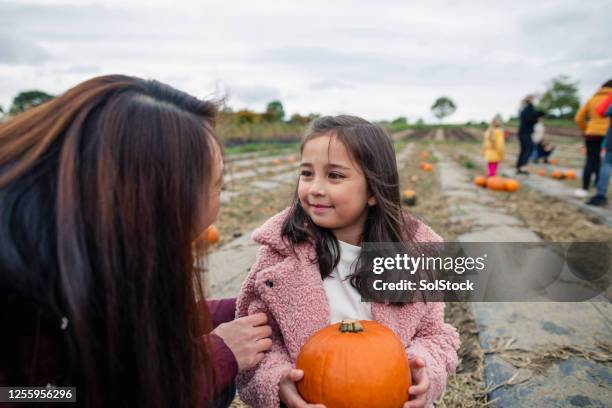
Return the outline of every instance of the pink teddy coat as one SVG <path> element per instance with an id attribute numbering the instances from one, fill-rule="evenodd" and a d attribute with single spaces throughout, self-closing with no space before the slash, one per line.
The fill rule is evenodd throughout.
<path id="1" fill-rule="evenodd" d="M 260 312 L 266 313 L 273 332 L 273 346 L 257 366 L 238 375 L 237 381 L 240 398 L 250 406 L 268 408 L 281 406 L 278 394 L 280 377 L 294 366 L 301 348 L 310 336 L 330 323 L 330 309 L 317 263 L 308 261 L 317 257 L 314 247 L 310 242 L 296 246 L 297 257 L 281 240 L 281 228 L 288 213 L 286 209 L 271 218 L 253 233 L 252 239 L 261 245 L 255 261 L 242 287 L 237 301 L 236 316 L 240 317 Z M 431 384 L 427 397 L 427 406 L 432 408 L 434 400 L 445 390 L 447 375 L 455 370 L 458 360 L 457 352 L 460 342 L 457 329 L 444 322 L 444 302 L 416 302 L 397 306 L 380 303 L 372 303 L 372 313 L 374 320 L 387 326 L 399 336 L 409 358 L 421 357 L 425 362 Z M 416 238 L 417 242 L 441 242 L 442 238 L 421 221 L 417 221 Z"/>

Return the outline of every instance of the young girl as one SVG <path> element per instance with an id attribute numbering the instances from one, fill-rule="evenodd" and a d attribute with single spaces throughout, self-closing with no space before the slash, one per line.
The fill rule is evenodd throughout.
<path id="1" fill-rule="evenodd" d="M 501 118 L 497 116 L 492 120 L 491 124 L 484 134 L 483 143 L 483 151 L 485 159 L 488 163 L 488 177 L 492 177 L 496 175 L 496 172 L 499 162 L 503 160 L 504 154 L 504 133 L 501 127 Z"/>
<path id="2" fill-rule="evenodd" d="M 327 325 L 349 318 L 375 320 L 393 330 L 400 338 L 406 350 L 413 377 L 413 385 L 406 392 L 406 407 L 433 406 L 433 401 L 444 391 L 447 375 L 456 368 L 459 339 L 456 329 L 443 322 L 444 302 L 390 304 L 360 302 L 359 284 L 352 278 L 361 250 L 361 242 L 441 242 L 441 238 L 422 222 L 401 210 L 399 180 L 394 151 L 390 139 L 383 129 L 357 117 L 338 116 L 317 118 L 309 127 L 301 147 L 301 165 L 300 176 L 292 205 L 269 220 L 253 234 L 253 239 L 261 245 L 256 261 L 243 285 L 237 303 L 237 317 L 260 312 L 266 312 L 273 331 L 273 346 L 258 366 L 238 376 L 239 393 L 246 403 L 255 407 L 275 407 L 282 403 L 290 407 L 308 406 L 298 393 L 295 384 L 304 374 L 293 367 L 301 348 L 310 336 Z"/>

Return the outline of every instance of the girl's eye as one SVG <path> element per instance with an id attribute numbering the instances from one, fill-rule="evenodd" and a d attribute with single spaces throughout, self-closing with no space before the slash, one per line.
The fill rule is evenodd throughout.
<path id="1" fill-rule="evenodd" d="M 329 174 L 329 177 L 332 179 L 340 179 L 345 177 L 342 174 L 334 172 L 333 172 Z"/>
<path id="2" fill-rule="evenodd" d="M 310 177 L 312 174 L 312 172 L 308 170 L 301 170 L 300 175 L 301 176 L 306 177 Z"/>

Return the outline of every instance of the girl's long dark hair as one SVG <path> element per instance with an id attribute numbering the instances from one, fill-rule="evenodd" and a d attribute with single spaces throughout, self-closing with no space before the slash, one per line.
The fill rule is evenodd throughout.
<path id="1" fill-rule="evenodd" d="M 391 139 L 384 129 L 361 118 L 347 115 L 325 116 L 312 121 L 306 131 L 301 144 L 301 152 L 308 141 L 326 134 L 331 134 L 346 147 L 352 158 L 364 173 L 369 192 L 376 197 L 376 205 L 367 208 L 367 216 L 364 227 L 362 242 L 384 243 L 410 243 L 413 251 L 418 244 L 414 238 L 418 223 L 416 219 L 402 210 L 397 166 L 395 154 Z M 289 212 L 282 229 L 282 237 L 292 249 L 297 244 L 305 242 L 314 242 L 317 258 L 313 261 L 318 263 L 322 279 L 330 275 L 340 260 L 340 250 L 338 241 L 331 230 L 316 226 L 301 205 L 296 189 Z M 367 296 L 361 277 L 366 266 L 361 255 L 356 264 L 356 270 L 350 282 L 362 295 Z"/>
<path id="2" fill-rule="evenodd" d="M 0 357 L 0 380 L 10 385 L 77 386 L 77 400 L 85 406 L 195 407 L 199 390 L 212 384 L 210 357 L 198 338 L 212 327 L 206 306 L 197 308 L 197 299 L 204 299 L 199 274 L 194 268 L 193 240 L 209 187 L 216 139 L 213 129 L 217 105 L 200 100 L 157 81 L 114 75 L 89 79 L 56 98 L 0 125 L 0 319 L 3 329 Z M 32 349 L 31 360 L 19 361 L 21 349 Z M 18 368 L 7 373 L 2 366 Z"/>

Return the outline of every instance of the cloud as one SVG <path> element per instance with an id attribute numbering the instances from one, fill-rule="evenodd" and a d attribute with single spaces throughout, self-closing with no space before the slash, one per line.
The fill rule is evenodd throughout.
<path id="1" fill-rule="evenodd" d="M 306 3 L 236 0 L 226 3 L 203 0 L 177 0 L 171 3 L 164 0 L 58 0 L 0 1 L 0 103 L 6 106 L 18 91 L 35 87 L 55 94 L 96 74 L 120 73 L 158 79 L 199 96 L 214 94 L 217 80 L 227 84 L 231 107 L 258 109 L 271 100 L 281 99 L 288 112 L 356 113 L 376 120 L 401 116 L 430 118 L 429 108 L 436 97 L 447 93 L 459 106 L 452 120 L 489 118 L 497 112 L 514 115 L 519 99 L 527 93 L 543 91 L 546 80 L 563 73 L 580 82 L 581 96 L 592 93 L 612 72 L 607 40 L 612 37 L 612 10 L 605 0 L 515 0 L 512 9 L 486 0 L 463 2 L 440 0 L 407 2 L 386 0 L 381 2 L 339 0 L 335 2 L 316 0 Z"/>
<path id="2" fill-rule="evenodd" d="M 278 88 L 271 86 L 250 86 L 247 85 L 243 86 L 238 86 L 230 87 L 229 92 L 229 98 L 233 100 L 233 97 L 246 104 L 258 104 L 267 103 L 273 100 L 281 99 L 281 93 Z"/>
<path id="3" fill-rule="evenodd" d="M 307 88 L 312 91 L 319 91 L 331 89 L 343 90 L 344 89 L 355 89 L 357 85 L 341 80 L 322 80 L 311 83 Z"/>
<path id="4" fill-rule="evenodd" d="M 19 38 L 6 34 L 0 33 L 0 64 L 21 65 L 19 64 L 30 65 L 40 65 L 50 58 L 45 49 L 34 42 L 25 38 Z"/>

